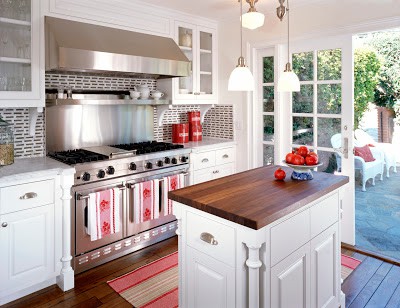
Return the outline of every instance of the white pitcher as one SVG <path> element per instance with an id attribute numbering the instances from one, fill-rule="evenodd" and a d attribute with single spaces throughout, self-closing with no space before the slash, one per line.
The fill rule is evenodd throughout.
<path id="1" fill-rule="evenodd" d="M 150 90 L 148 86 L 143 84 L 144 85 L 138 85 L 137 88 L 140 93 L 141 93 L 140 98 L 143 99 L 148 99 L 150 94 Z"/>

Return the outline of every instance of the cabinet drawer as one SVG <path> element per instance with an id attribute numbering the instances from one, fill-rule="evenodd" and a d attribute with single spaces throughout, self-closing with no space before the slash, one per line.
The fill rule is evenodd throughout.
<path id="1" fill-rule="evenodd" d="M 187 211 L 187 223 L 186 228 L 187 240 L 187 244 L 192 247 L 230 266 L 234 267 L 235 263 L 235 233 L 234 229 L 230 227 L 215 221 Z M 205 233 L 211 234 L 217 242 L 215 245 L 211 244 L 201 239 L 201 235 Z"/>
<path id="2" fill-rule="evenodd" d="M 296 250 L 302 246 L 310 240 L 310 213 L 308 209 L 307 209 L 275 226 L 271 228 L 271 266 L 275 265 L 281 260 L 286 257 L 291 253 Z"/>
<path id="3" fill-rule="evenodd" d="M 205 152 L 193 154 L 191 158 L 193 162 L 193 169 L 196 170 L 215 166 L 215 151 L 207 151 L 209 152 Z"/>
<path id="4" fill-rule="evenodd" d="M 333 224 L 339 220 L 339 197 L 337 193 L 329 197 L 316 204 L 310 209 L 311 215 L 311 236 L 312 238 L 319 234 Z"/>
<path id="5" fill-rule="evenodd" d="M 233 147 L 229 147 L 229 148 L 220 149 L 215 151 L 216 163 L 217 166 L 221 164 L 229 163 L 234 161 L 234 149 Z"/>
<path id="6" fill-rule="evenodd" d="M 24 184 L 6 187 L 0 189 L 0 214 L 9 213 L 36 207 L 48 204 L 54 203 L 54 180 L 47 180 L 45 181 L 33 182 Z"/>

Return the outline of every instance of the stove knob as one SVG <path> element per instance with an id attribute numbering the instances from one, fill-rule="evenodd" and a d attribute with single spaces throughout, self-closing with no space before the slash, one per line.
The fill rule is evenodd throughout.
<path id="1" fill-rule="evenodd" d="M 153 167 L 152 163 L 150 162 L 148 162 L 145 164 L 145 168 L 148 169 L 152 169 Z"/>
<path id="2" fill-rule="evenodd" d="M 157 161 L 156 165 L 159 167 L 162 167 L 163 166 L 163 162 L 164 161 L 161 160 Z"/>
<path id="3" fill-rule="evenodd" d="M 171 163 L 173 164 L 177 164 L 177 159 L 176 158 L 172 158 Z"/>
<path id="4" fill-rule="evenodd" d="M 81 178 L 82 178 L 83 181 L 89 181 L 90 179 L 90 174 L 88 172 L 84 172 Z"/>
<path id="5" fill-rule="evenodd" d="M 170 158 L 169 157 L 165 157 L 164 162 L 166 164 L 170 164 L 171 162 Z"/>
<path id="6" fill-rule="evenodd" d="M 132 162 L 132 163 L 129 164 L 129 170 L 133 170 L 132 171 L 137 169 L 137 168 L 136 164 Z"/>
<path id="7" fill-rule="evenodd" d="M 183 161 L 183 163 L 187 162 L 188 157 L 182 156 L 180 159 L 182 163 Z"/>
<path id="8" fill-rule="evenodd" d="M 107 169 L 107 173 L 110 175 L 113 175 L 115 172 L 115 168 L 113 166 L 109 166 Z"/>
<path id="9" fill-rule="evenodd" d="M 97 177 L 100 178 L 104 178 L 105 176 L 105 171 L 103 170 L 99 170 L 97 174 Z"/>

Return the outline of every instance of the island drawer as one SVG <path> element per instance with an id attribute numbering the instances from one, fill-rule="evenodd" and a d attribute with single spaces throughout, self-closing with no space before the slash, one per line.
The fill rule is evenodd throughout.
<path id="1" fill-rule="evenodd" d="M 233 147 L 229 147 L 229 148 L 220 149 L 215 151 L 216 163 L 217 166 L 223 164 L 230 163 L 234 161 L 234 149 Z"/>
<path id="2" fill-rule="evenodd" d="M 5 187 L 0 189 L 0 214 L 4 214 L 28 209 L 40 206 L 49 204 L 54 203 L 54 184 L 53 180 L 47 180 L 41 181 L 28 183 L 24 184 Z"/>
<path id="3" fill-rule="evenodd" d="M 191 160 L 193 163 L 193 169 L 196 170 L 207 168 L 215 166 L 215 151 L 209 151 L 205 152 L 197 153 L 191 155 Z"/>
<path id="4" fill-rule="evenodd" d="M 273 266 L 296 250 L 302 246 L 310 240 L 310 213 L 308 209 L 301 212 L 277 225 L 271 228 L 271 266 Z"/>
<path id="5" fill-rule="evenodd" d="M 235 230 L 231 227 L 200 215 L 191 212 L 187 212 L 187 222 L 186 226 L 187 244 L 192 247 L 230 266 L 234 267 L 235 263 Z"/>
<path id="6" fill-rule="evenodd" d="M 327 198 L 316 204 L 310 208 L 311 224 L 311 236 L 312 238 L 316 236 L 339 220 L 339 197 L 337 192 L 335 194 Z"/>

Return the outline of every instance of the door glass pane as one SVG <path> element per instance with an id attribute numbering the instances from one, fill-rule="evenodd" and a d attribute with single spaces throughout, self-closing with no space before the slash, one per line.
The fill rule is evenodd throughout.
<path id="1" fill-rule="evenodd" d="M 263 83 L 273 83 L 274 81 L 274 57 L 270 56 L 272 57 L 263 57 Z"/>
<path id="2" fill-rule="evenodd" d="M 272 145 L 268 145 L 264 144 L 263 147 L 263 164 L 264 166 L 274 164 L 274 146 Z"/>
<path id="3" fill-rule="evenodd" d="M 318 86 L 317 90 L 318 102 L 318 113 L 323 114 L 341 114 L 341 105 L 342 99 L 341 95 L 342 89 L 340 84 L 323 84 Z"/>
<path id="4" fill-rule="evenodd" d="M 313 145 L 313 118 L 311 117 L 293 117 L 293 138 L 292 142 L 296 144 Z"/>
<path id="5" fill-rule="evenodd" d="M 269 115 L 264 115 L 264 136 L 263 140 L 266 141 L 274 141 L 274 117 Z"/>
<path id="6" fill-rule="evenodd" d="M 274 87 L 272 86 L 264 86 L 263 89 L 263 111 L 266 112 L 273 112 L 274 110 Z"/>
<path id="7" fill-rule="evenodd" d="M 317 65 L 318 75 L 317 73 L 318 80 L 341 80 L 341 49 L 334 49 L 332 50 L 322 50 L 317 52 Z"/>
<path id="8" fill-rule="evenodd" d="M 212 74 L 213 70 L 212 63 L 212 34 L 206 32 L 200 31 L 200 94 L 213 94 L 212 83 Z"/>
<path id="9" fill-rule="evenodd" d="M 318 151 L 317 155 L 318 153 L 319 162 L 323 164 L 319 167 L 317 167 L 317 171 L 319 171 L 329 173 L 333 173 L 338 170 L 340 162 L 340 158 L 337 154 L 333 152 L 323 151 Z"/>
<path id="10" fill-rule="evenodd" d="M 300 90 L 300 92 L 293 92 L 292 107 L 293 105 L 293 113 L 312 113 L 313 111 L 313 85 L 301 85 Z"/>
<path id="11" fill-rule="evenodd" d="M 304 52 L 300 53 L 294 54 L 292 56 L 293 70 L 298 76 L 300 81 L 309 81 L 313 80 L 313 70 L 314 72 L 313 63 L 313 52 Z"/>
<path id="12" fill-rule="evenodd" d="M 318 128 L 317 145 L 320 147 L 327 147 L 332 148 L 331 142 L 330 140 L 332 136 L 336 134 L 341 132 L 341 119 L 337 118 L 318 118 Z"/>
<path id="13" fill-rule="evenodd" d="M 182 51 L 188 59 L 193 65 L 193 51 L 192 46 L 193 30 L 188 28 L 178 27 L 179 45 Z M 179 94 L 192 94 L 194 91 L 193 76 L 191 72 L 190 76 L 184 77 L 179 77 Z M 193 71 L 193 66 L 192 69 Z"/>

